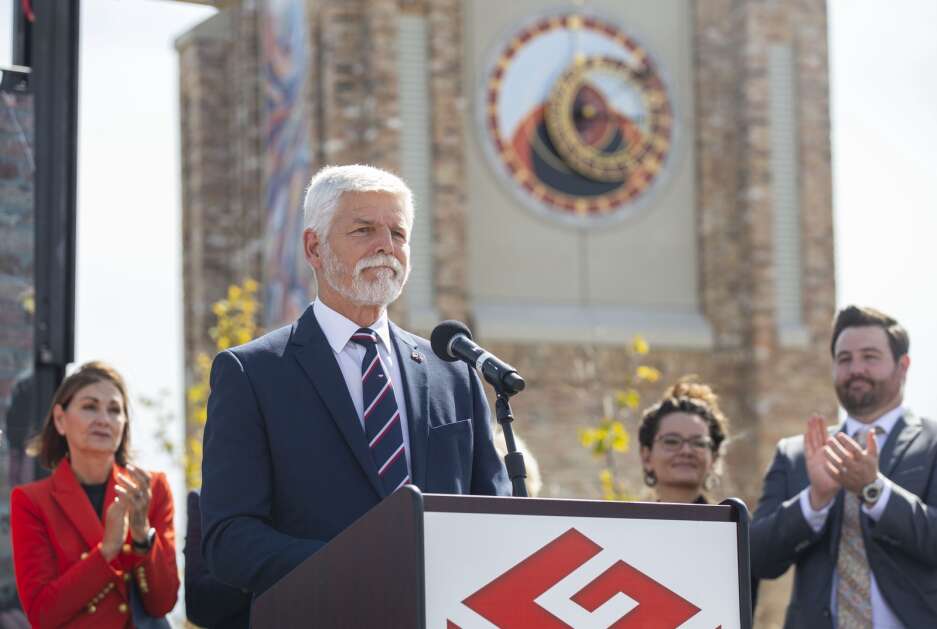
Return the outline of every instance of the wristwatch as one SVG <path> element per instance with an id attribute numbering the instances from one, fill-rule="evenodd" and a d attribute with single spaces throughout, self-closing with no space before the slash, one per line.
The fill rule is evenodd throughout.
<path id="1" fill-rule="evenodd" d="M 147 552 L 152 548 L 156 533 L 156 529 L 151 527 L 147 532 L 145 540 L 140 542 L 132 538 L 132 547 L 136 550 L 143 552 Z"/>
<path id="2" fill-rule="evenodd" d="M 880 476 L 877 476 L 874 481 L 864 486 L 861 491 L 861 497 L 864 503 L 871 505 L 875 503 L 882 493 L 884 488 L 884 482 Z"/>

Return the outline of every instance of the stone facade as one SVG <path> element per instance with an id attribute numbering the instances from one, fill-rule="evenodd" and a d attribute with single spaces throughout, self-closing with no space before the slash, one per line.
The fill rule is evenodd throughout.
<path id="1" fill-rule="evenodd" d="M 24 456 L 25 439 L 35 433 L 41 414 L 35 407 L 30 385 L 33 361 L 33 323 L 34 249 L 34 126 L 33 95 L 27 91 L 3 91 L 0 95 L 0 220 L 0 428 L 3 432 L 0 444 L 0 519 L 4 524 L 0 529 L 0 610 L 8 610 L 18 605 L 9 528 L 9 492 L 14 485 L 32 480 L 35 468 L 33 460 Z M 14 389 L 19 393 L 19 410 L 13 405 Z M 23 397 L 31 398 L 25 405 Z"/>
<path id="2" fill-rule="evenodd" d="M 3 92 L 1 106 L 4 113 L 0 121 L 0 224 L 4 225 L 0 233 L 0 416 L 5 416 L 12 388 L 16 381 L 32 364 L 33 351 L 32 308 L 25 303 L 32 298 L 34 265 L 33 158 L 33 98 L 28 92 Z"/>
<path id="3" fill-rule="evenodd" d="M 261 211 L 262 156 L 259 142 L 261 130 L 258 64 L 259 50 L 256 11 L 233 5 L 177 39 L 176 46 L 180 60 L 180 105 L 182 168 L 182 217 L 184 316 L 184 347 L 186 382 L 193 382 L 196 355 L 214 350 L 207 331 L 214 321 L 210 310 L 211 304 L 224 297 L 230 284 L 261 276 L 260 237 L 264 220 Z"/>
<path id="4" fill-rule="evenodd" d="M 699 287 L 698 304 L 712 331 L 713 344 L 705 349 L 654 347 L 645 362 L 662 369 L 665 379 L 646 392 L 648 400 L 678 376 L 693 373 L 714 386 L 732 423 L 723 483 L 714 494 L 741 496 L 753 509 L 777 439 L 800 431 L 811 412 L 836 416 L 828 349 L 829 326 L 835 305 L 826 6 L 822 0 L 707 0 L 693 3 L 695 109 L 690 127 L 695 144 Z M 473 323 L 468 273 L 464 122 L 471 96 L 463 93 L 463 3 L 459 0 L 309 0 L 307 7 L 313 62 L 308 96 L 313 113 L 310 127 L 313 170 L 329 163 L 365 162 L 398 171 L 400 150 L 396 15 L 401 12 L 425 16 L 428 36 L 435 308 L 441 319 L 454 318 Z M 248 275 L 259 277 L 262 194 L 260 83 L 256 3 L 228 1 L 218 15 L 179 39 L 182 89 L 185 328 L 187 362 L 206 346 L 207 308 L 231 284 Z M 487 347 L 520 369 L 530 387 L 513 401 L 517 428 L 539 460 L 547 496 L 596 498 L 598 463 L 578 444 L 577 433 L 603 415 L 603 397 L 629 380 L 635 365 L 623 345 L 526 344 L 498 341 Z M 780 43 L 792 49 L 795 69 L 803 341 L 791 343 L 781 337 L 777 313 L 772 181 L 769 48 Z M 759 626 L 778 626 L 783 613 L 785 586 L 763 585 L 759 606 Z M 634 489 L 640 486 L 636 445 L 623 459 L 623 468 Z M 391 308 L 392 318 L 407 327 L 405 298 Z"/>
<path id="5" fill-rule="evenodd" d="M 3 433 L 0 443 L 0 495 L 6 498 L 13 486 L 33 479 L 38 466 L 24 455 L 27 439 L 38 431 L 46 409 L 38 409 L 33 395 L 34 323 L 35 222 L 34 201 L 34 113 L 32 92 L 16 89 L 0 94 L 0 177 L 0 307 L 0 429 Z M 13 573 L 8 571 L 9 557 L 0 552 L 0 610 L 12 599 L 5 578 Z M 0 508 L 0 518 L 7 512 L 5 506 Z"/>

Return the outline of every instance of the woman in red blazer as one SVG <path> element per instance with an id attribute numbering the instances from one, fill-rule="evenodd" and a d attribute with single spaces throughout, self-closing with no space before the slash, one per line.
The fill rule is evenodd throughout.
<path id="1" fill-rule="evenodd" d="M 41 433 L 32 444 L 33 453 L 54 473 L 48 478 L 15 488 L 11 496 L 11 529 L 16 582 L 22 606 L 33 627 L 169 627 L 164 617 L 175 605 L 179 583 L 175 559 L 172 497 L 164 474 L 147 472 L 128 464 L 129 431 L 126 388 L 120 375 L 109 366 L 98 362 L 83 365 L 60 385 Z"/>

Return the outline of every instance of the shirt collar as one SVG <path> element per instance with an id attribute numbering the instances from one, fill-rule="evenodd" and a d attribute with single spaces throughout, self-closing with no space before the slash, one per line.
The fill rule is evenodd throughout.
<path id="1" fill-rule="evenodd" d="M 847 416 L 846 423 L 846 430 L 848 435 L 854 435 L 860 429 L 864 427 L 874 426 L 880 429 L 883 435 L 887 436 L 904 413 L 904 409 L 902 405 L 898 406 L 880 416 L 879 418 L 870 424 L 866 424 L 850 416 Z"/>
<path id="2" fill-rule="evenodd" d="M 335 353 L 340 353 L 349 342 L 352 335 L 362 327 L 328 306 L 317 297 L 313 304 L 313 310 L 317 320 L 329 344 Z M 385 310 L 378 319 L 368 327 L 375 332 L 387 350 L 391 349 L 388 317 Z"/>

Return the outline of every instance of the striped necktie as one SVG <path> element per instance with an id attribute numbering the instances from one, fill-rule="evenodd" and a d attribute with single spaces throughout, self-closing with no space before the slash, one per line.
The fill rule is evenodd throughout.
<path id="1" fill-rule="evenodd" d="M 378 337 L 374 331 L 368 328 L 361 328 L 352 335 L 351 340 L 365 348 L 365 354 L 362 363 L 363 419 L 366 436 L 372 458 L 377 468 L 380 479 L 387 495 L 410 481 L 404 446 L 400 415 L 392 385 L 377 348 Z"/>
<path id="2" fill-rule="evenodd" d="M 873 620 L 871 602 L 871 571 L 868 560 L 860 522 L 860 502 L 858 496 L 850 492 L 845 492 L 843 517 L 836 568 L 838 576 L 837 589 L 837 629 L 873 629 Z M 861 447 L 865 445 L 867 429 L 863 428 L 854 437 Z"/>

